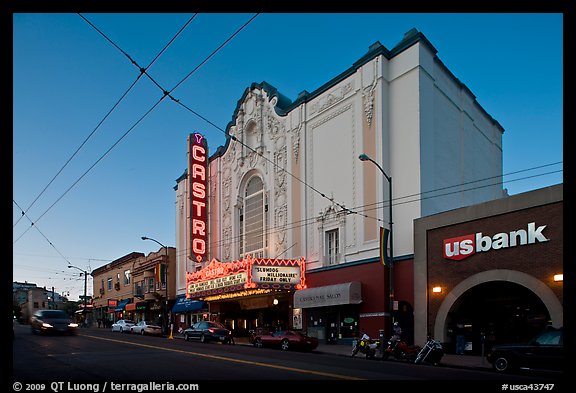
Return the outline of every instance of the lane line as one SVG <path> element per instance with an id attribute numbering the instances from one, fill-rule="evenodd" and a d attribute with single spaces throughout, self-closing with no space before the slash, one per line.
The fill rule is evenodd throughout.
<path id="1" fill-rule="evenodd" d="M 128 342 L 120 340 L 82 334 L 82 336 L 100 340 L 132 345 L 141 347 L 161 350 L 208 358 L 212 359 L 228 361 L 232 362 L 276 369 L 320 376 L 348 380 L 365 380 L 361 378 L 338 374 L 316 371 L 296 368 L 285 366 L 275 365 L 264 363 L 231 358 L 217 355 L 211 355 L 203 353 L 194 352 L 177 349 L 160 347 L 146 344 Z"/>

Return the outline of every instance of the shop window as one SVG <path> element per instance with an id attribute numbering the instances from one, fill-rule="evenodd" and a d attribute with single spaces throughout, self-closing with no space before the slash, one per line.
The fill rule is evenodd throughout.
<path id="1" fill-rule="evenodd" d="M 108 278 L 107 281 L 107 287 L 108 291 L 111 291 L 112 289 L 112 278 Z"/>
<path id="2" fill-rule="evenodd" d="M 124 284 L 125 286 L 130 285 L 131 281 L 131 272 L 130 270 L 126 270 L 125 272 L 124 270 Z"/>

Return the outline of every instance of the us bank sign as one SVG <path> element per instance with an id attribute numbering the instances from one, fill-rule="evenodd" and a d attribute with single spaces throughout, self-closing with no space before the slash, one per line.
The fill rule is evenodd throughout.
<path id="1" fill-rule="evenodd" d="M 471 256 L 476 253 L 485 252 L 492 250 L 498 250 L 512 247 L 528 245 L 543 242 L 550 241 L 543 233 L 547 225 L 542 225 L 537 227 L 535 221 L 527 224 L 527 229 L 520 229 L 508 232 L 502 232 L 489 236 L 485 235 L 481 232 L 447 239 L 443 240 L 443 257 L 447 259 L 460 261 Z"/>

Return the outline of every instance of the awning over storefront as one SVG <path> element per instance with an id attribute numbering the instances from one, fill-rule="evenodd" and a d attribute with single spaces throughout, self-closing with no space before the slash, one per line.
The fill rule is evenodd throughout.
<path id="1" fill-rule="evenodd" d="M 116 312 L 123 311 L 124 311 L 125 307 L 129 302 L 130 304 L 131 299 L 127 299 L 119 301 L 115 309 Z"/>
<path id="2" fill-rule="evenodd" d="M 127 311 L 135 311 L 136 309 L 136 304 L 134 303 L 128 303 L 130 304 L 126 304 L 125 309 Z"/>
<path id="3" fill-rule="evenodd" d="M 203 301 L 188 299 L 184 296 L 179 296 L 176 301 L 172 309 L 172 313 L 182 313 L 201 310 L 201 309 L 206 308 L 206 303 Z"/>
<path id="4" fill-rule="evenodd" d="M 358 304 L 362 302 L 361 289 L 361 282 L 350 282 L 345 283 L 298 290 L 294 294 L 293 308 L 307 308 L 351 304 Z"/>

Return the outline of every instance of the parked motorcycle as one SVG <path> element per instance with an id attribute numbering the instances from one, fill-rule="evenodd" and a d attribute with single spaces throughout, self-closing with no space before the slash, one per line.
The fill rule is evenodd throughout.
<path id="1" fill-rule="evenodd" d="M 365 333 L 360 339 L 356 341 L 353 347 L 351 355 L 354 358 L 359 352 L 364 354 L 367 359 L 373 359 L 380 347 L 380 340 L 373 340 Z"/>
<path id="2" fill-rule="evenodd" d="M 416 364 L 420 364 L 424 362 L 434 365 L 438 365 L 443 356 L 444 352 L 443 347 L 441 343 L 430 336 L 428 336 L 427 342 L 418 353 L 414 362 Z"/>
<path id="3" fill-rule="evenodd" d="M 422 348 L 416 345 L 409 345 L 403 340 L 396 336 L 392 336 L 388 341 L 387 346 L 384 350 L 382 354 L 382 359 L 386 360 L 392 357 L 395 359 L 405 361 L 414 362 L 418 354 Z"/>

